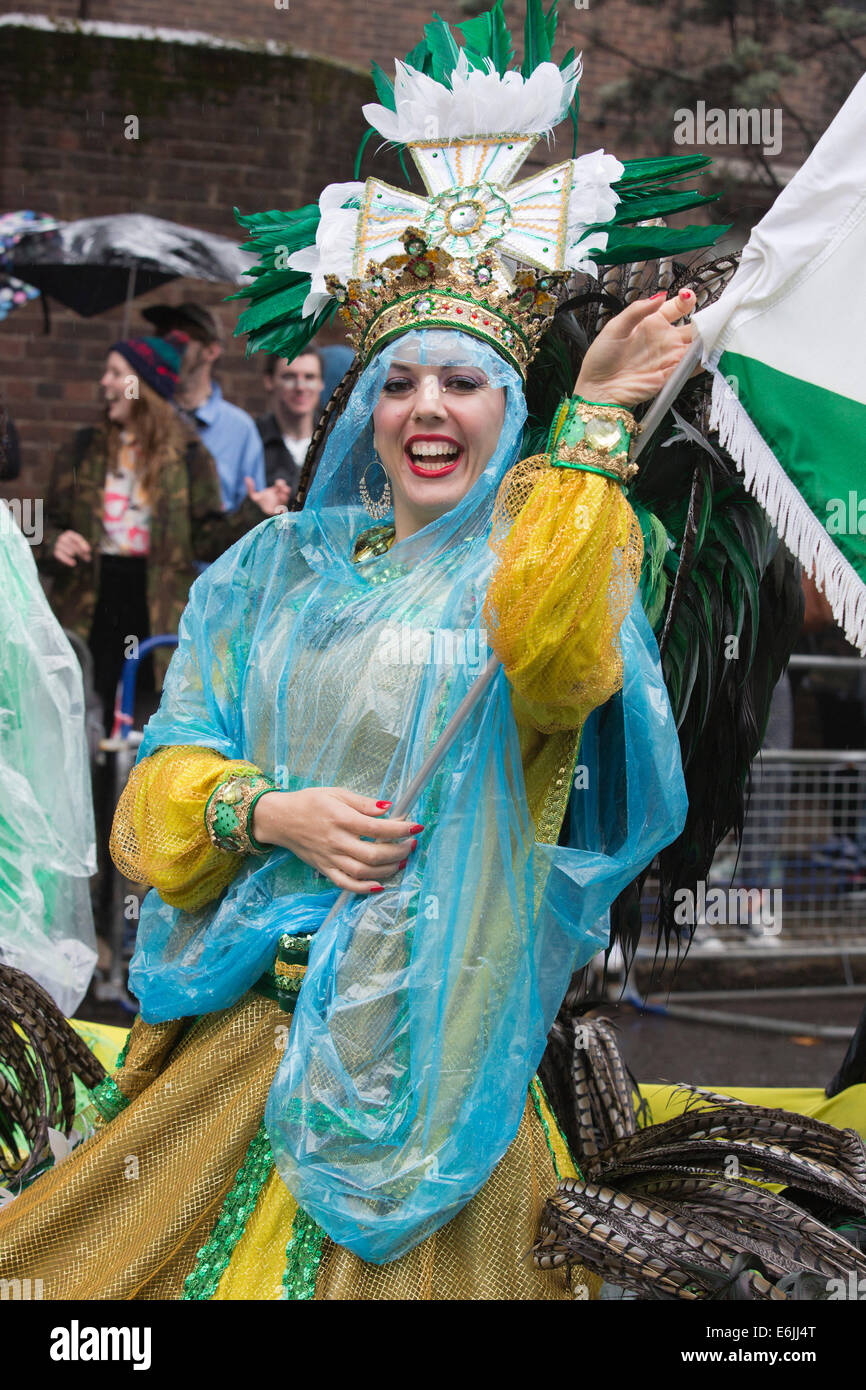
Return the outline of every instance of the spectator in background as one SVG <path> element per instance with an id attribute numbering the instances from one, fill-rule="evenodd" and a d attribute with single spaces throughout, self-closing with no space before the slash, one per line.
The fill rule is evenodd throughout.
<path id="1" fill-rule="evenodd" d="M 256 420 L 264 447 L 265 476 L 269 485 L 279 478 L 285 478 L 295 494 L 317 419 L 353 361 L 352 348 L 333 343 L 327 347 L 310 347 L 290 362 L 276 353 L 270 353 L 264 363 L 264 387 L 271 410 Z M 313 384 L 314 367 L 312 359 L 317 359 L 321 390 L 317 402 L 311 406 L 309 397 Z"/>
<path id="2" fill-rule="evenodd" d="M 177 305 L 155 305 L 143 311 L 143 317 L 153 324 L 158 335 L 163 338 L 173 331 L 181 330 L 190 340 L 184 359 L 176 395 L 177 406 L 188 415 L 204 445 L 216 462 L 224 509 L 232 512 L 241 506 L 249 494 L 247 480 L 251 480 L 254 493 L 266 488 L 264 453 L 260 436 L 250 415 L 224 399 L 219 384 L 213 380 L 212 371 L 223 350 L 223 333 L 217 318 L 206 308 L 193 302 Z"/>
<path id="3" fill-rule="evenodd" d="M 44 508 L 43 542 L 33 550 L 39 568 L 54 578 L 49 600 L 59 623 L 87 643 L 94 658 L 94 688 L 100 699 L 106 734 L 113 725 L 116 688 L 131 638 L 175 633 L 200 561 L 211 561 L 289 499 L 285 485 L 256 493 L 250 482 L 246 500 L 232 515 L 224 512 L 216 464 L 188 422 L 172 406 L 186 340 L 179 334 L 172 339 L 144 338 L 118 342 L 110 349 L 101 383 L 106 405 L 105 419 L 98 427 L 82 430 L 56 456 Z M 93 786 L 97 834 L 99 878 L 92 886 L 98 924 L 104 928 L 110 907 L 111 871 L 106 848 L 115 799 L 110 762 L 95 770 Z M 143 722 L 154 711 L 172 649 L 160 646 L 139 664 L 136 687 L 136 718 Z"/>
<path id="4" fill-rule="evenodd" d="M 128 637 L 175 632 L 196 572 L 194 560 L 211 561 L 288 500 L 285 485 L 257 492 L 249 482 L 243 504 L 230 515 L 224 513 L 215 461 L 172 404 L 185 343 L 179 334 L 175 340 L 144 338 L 117 342 L 110 350 L 101 383 L 107 407 L 103 424 L 80 432 L 57 452 L 45 503 L 43 541 L 34 551 L 38 566 L 55 579 L 50 599 L 57 620 L 88 643 L 94 657 L 94 684 L 102 699 L 106 731 L 111 727 L 115 695 Z M 164 647 L 153 652 L 152 687 L 160 691 L 170 652 Z"/>
<path id="5" fill-rule="evenodd" d="M 302 468 L 320 410 L 323 385 L 322 359 L 317 349 L 310 347 L 291 362 L 273 353 L 267 356 L 264 365 L 264 382 L 271 412 L 257 418 L 256 422 L 264 447 L 267 484 L 271 485 L 279 478 L 284 479 L 295 497 Z"/>

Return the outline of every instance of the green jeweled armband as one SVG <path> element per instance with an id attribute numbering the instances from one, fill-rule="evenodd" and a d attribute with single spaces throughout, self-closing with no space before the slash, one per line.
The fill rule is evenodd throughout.
<path id="1" fill-rule="evenodd" d="M 638 471 L 637 464 L 627 462 L 630 439 L 637 429 L 632 412 L 619 405 L 587 402 L 579 397 L 573 397 L 557 411 L 548 442 L 548 454 L 552 465 L 598 473 L 622 484 L 631 480 Z"/>
<path id="2" fill-rule="evenodd" d="M 204 817 L 208 834 L 215 847 L 234 853 L 267 855 L 273 847 L 259 844 L 253 837 L 250 830 L 253 809 L 258 798 L 268 792 L 277 790 L 276 785 L 261 774 L 233 773 L 217 785 L 206 803 Z"/>

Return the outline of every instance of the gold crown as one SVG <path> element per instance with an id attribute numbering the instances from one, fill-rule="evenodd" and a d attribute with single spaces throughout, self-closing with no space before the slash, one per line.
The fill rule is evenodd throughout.
<path id="1" fill-rule="evenodd" d="M 326 277 L 327 288 L 340 304 L 340 314 L 349 329 L 348 334 L 363 368 L 380 346 L 413 328 L 448 328 L 466 332 L 489 343 L 525 377 L 527 367 L 558 305 L 554 291 L 568 276 L 568 272 L 538 272 L 520 270 L 510 286 L 501 261 L 493 252 L 484 251 L 470 259 L 454 258 L 439 247 L 431 246 L 422 231 L 409 226 L 401 238 L 407 254 L 368 264 L 365 279 L 351 279 L 345 286 L 334 276 Z"/>

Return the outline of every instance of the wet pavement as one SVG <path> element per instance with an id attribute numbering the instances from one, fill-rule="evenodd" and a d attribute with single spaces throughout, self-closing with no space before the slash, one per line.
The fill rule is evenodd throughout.
<path id="1" fill-rule="evenodd" d="M 714 1086 L 827 1087 L 841 1064 L 852 1033 L 866 1004 L 866 959 L 859 957 L 778 958 L 757 955 L 753 961 L 695 954 L 688 956 L 679 971 L 652 978 L 647 968 L 637 968 L 626 996 L 651 999 L 659 1007 L 684 1005 L 703 1015 L 696 1021 L 643 1012 L 627 1002 L 611 1002 L 603 1011 L 618 1024 L 621 1049 L 633 1074 L 641 1081 L 682 1083 Z M 750 1020 L 784 1020 L 789 1026 L 780 1031 L 763 1030 Z M 813 1032 L 824 1026 L 843 1031 L 843 1037 L 823 1038 Z M 719 1022 L 714 1016 L 718 1011 L 744 1018 L 742 1023 Z M 683 996 L 710 990 L 717 997 L 701 999 Z M 828 993 L 783 993 L 821 988 Z M 610 990 L 609 998 L 622 994 L 620 990 Z"/>
<path id="2" fill-rule="evenodd" d="M 817 1039 L 805 1031 L 779 1033 L 763 1031 L 746 1023 L 738 1026 L 713 1022 L 695 1022 L 641 1013 L 628 1004 L 607 1006 L 602 1012 L 617 1023 L 622 1053 L 634 1076 L 642 1082 L 689 1083 L 724 1090 L 725 1086 L 826 1087 L 840 1066 L 848 1045 L 844 1040 Z M 808 1030 L 808 1024 L 842 1025 L 853 1031 L 866 1001 L 866 992 L 847 998 L 711 1000 L 700 1008 L 802 1022 Z"/>

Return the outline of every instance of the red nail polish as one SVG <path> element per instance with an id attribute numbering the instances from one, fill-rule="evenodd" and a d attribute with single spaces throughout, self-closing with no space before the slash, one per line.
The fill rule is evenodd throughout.
<path id="1" fill-rule="evenodd" d="M 420 824 L 414 824 L 410 826 L 410 833 L 414 834 L 422 832 L 424 830 L 424 826 Z"/>
<path id="2" fill-rule="evenodd" d="M 413 852 L 417 847 L 417 839 L 413 839 L 410 848 L 410 852 Z"/>
<path id="3" fill-rule="evenodd" d="M 405 868 L 408 861 L 404 860 L 398 865 L 398 869 L 403 870 L 401 869 Z"/>
<path id="4" fill-rule="evenodd" d="M 657 299 L 666 297 L 666 292 L 662 291 L 651 296 L 651 300 L 655 300 Z"/>
<path id="5" fill-rule="evenodd" d="M 382 809 L 388 809 L 394 804 L 390 801 L 377 801 L 376 804 L 377 808 Z"/>
<path id="6" fill-rule="evenodd" d="M 384 887 L 381 885 L 376 885 L 370 889 L 370 893 L 376 893 L 384 891 Z"/>
<path id="7" fill-rule="evenodd" d="M 688 290 L 682 290 L 679 296 L 685 299 L 689 299 L 693 297 L 692 291 Z"/>

